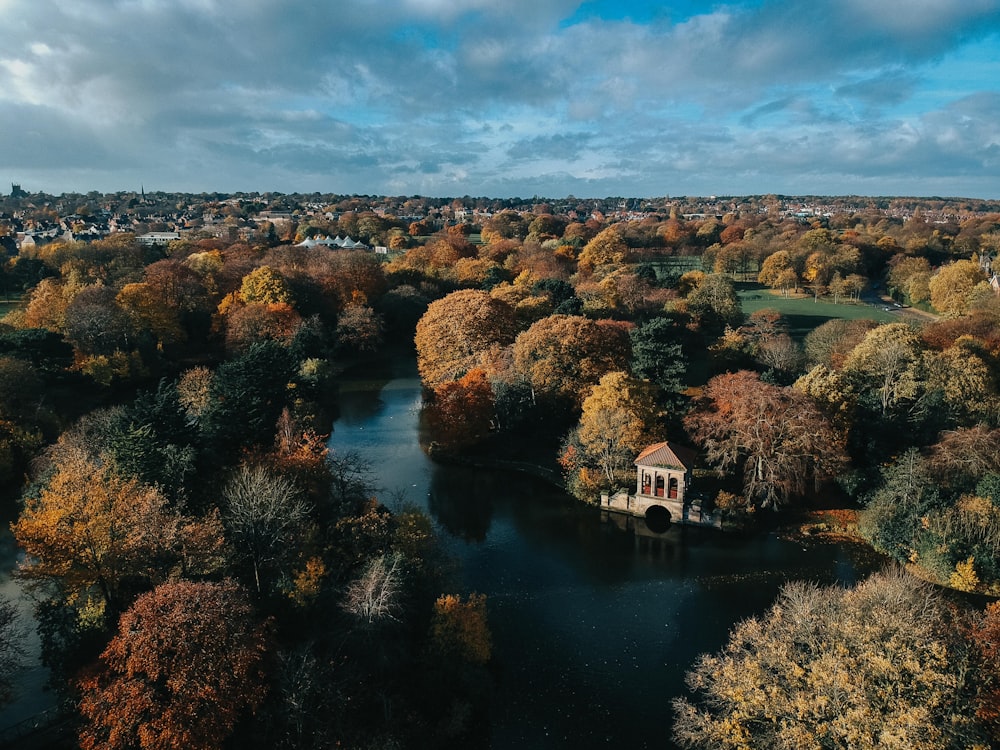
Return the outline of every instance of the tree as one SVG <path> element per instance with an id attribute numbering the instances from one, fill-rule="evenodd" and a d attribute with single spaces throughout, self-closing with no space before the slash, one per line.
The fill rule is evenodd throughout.
<path id="1" fill-rule="evenodd" d="M 783 272 L 792 268 L 792 263 L 790 253 L 786 250 L 781 250 L 773 253 L 763 260 L 758 276 L 759 282 L 773 288 L 780 288 L 779 280 Z"/>
<path id="2" fill-rule="evenodd" d="M 262 266 L 247 274 L 242 280 L 239 295 L 241 301 L 247 304 L 253 303 L 272 304 L 292 304 L 291 292 L 284 277 L 269 266 Z"/>
<path id="3" fill-rule="evenodd" d="M 692 437 L 704 448 L 708 462 L 715 465 L 720 475 L 732 469 L 742 470 L 745 497 L 763 505 L 776 507 L 805 492 L 810 477 L 816 484 L 835 475 L 846 463 L 842 441 L 809 398 L 801 392 L 762 382 L 757 374 L 745 371 L 713 377 L 704 388 L 702 402 L 683 420 Z"/>
<path id="4" fill-rule="evenodd" d="M 450 380 L 456 380 L 479 364 L 482 354 L 492 347 L 506 346 L 514 340 L 515 327 L 513 311 L 509 305 L 492 297 L 487 292 L 475 290 L 461 290 L 431 303 L 417 325 L 415 339 L 420 375 L 425 385 L 432 388 Z"/>
<path id="5" fill-rule="evenodd" d="M 995 746 L 1000 739 L 1000 601 L 990 603 L 972 628 L 970 634 L 970 639 L 975 651 L 977 666 L 977 675 L 980 682 L 980 687 L 976 702 L 976 715 L 986 728 Z"/>
<path id="6" fill-rule="evenodd" d="M 989 363 L 995 359 L 968 337 L 962 337 L 956 344 L 939 353 L 925 352 L 924 364 L 927 375 L 926 390 L 940 394 L 948 413 L 950 425 L 969 426 L 984 422 L 995 424 L 1000 414 L 1000 403 L 994 370 Z"/>
<path id="7" fill-rule="evenodd" d="M 448 594 L 440 596 L 435 603 L 431 627 L 432 647 L 444 654 L 455 656 L 465 661 L 475 664 L 485 664 L 490 660 L 492 653 L 492 637 L 488 626 L 485 595 L 471 594 L 466 602 L 460 596 Z"/>
<path id="8" fill-rule="evenodd" d="M 263 577 L 268 566 L 295 548 L 294 541 L 302 531 L 309 514 L 309 506 L 302 498 L 301 493 L 293 482 L 267 467 L 242 465 L 230 479 L 223 490 L 223 519 L 231 541 L 240 553 L 250 561 L 257 593 L 264 592 Z"/>
<path id="9" fill-rule="evenodd" d="M 432 390 L 433 394 L 425 408 L 425 417 L 430 438 L 446 451 L 459 450 L 480 443 L 489 433 L 494 412 L 493 392 L 485 371 L 480 368 L 475 368 L 456 381 L 443 383 Z"/>
<path id="10" fill-rule="evenodd" d="M 514 370 L 529 382 L 536 395 L 554 396 L 575 405 L 580 404 L 591 386 L 597 383 L 604 374 L 620 369 L 629 361 L 630 345 L 628 328 L 612 322 L 594 321 L 581 316 L 553 315 L 537 322 L 517 336 L 513 346 Z"/>
<path id="11" fill-rule="evenodd" d="M 30 581 L 57 581 L 71 600 L 85 599 L 95 591 L 111 614 L 122 610 L 137 590 L 169 580 L 170 576 L 207 573 L 218 569 L 222 552 L 222 529 L 217 517 L 211 516 L 200 520 L 184 516 L 170 509 L 166 499 L 158 490 L 109 471 L 79 447 L 62 444 L 51 476 L 37 495 L 27 497 L 18 521 L 12 525 L 13 536 L 29 556 L 17 573 Z"/>
<path id="12" fill-rule="evenodd" d="M 362 352 L 372 352 L 377 350 L 382 343 L 384 330 L 383 320 L 370 306 L 357 304 L 346 307 L 339 316 L 335 333 L 338 344 L 343 350 Z"/>
<path id="13" fill-rule="evenodd" d="M 672 321 L 663 317 L 656 317 L 632 330 L 630 334 L 632 353 L 632 371 L 637 377 L 645 379 L 657 385 L 666 393 L 675 393 L 681 390 L 683 386 L 682 376 L 685 372 L 687 364 L 679 339 L 679 335 Z"/>
<path id="14" fill-rule="evenodd" d="M 569 483 L 584 500 L 595 500 L 589 482 L 581 480 L 580 471 L 587 468 L 593 469 L 600 475 L 603 486 L 612 488 L 628 484 L 632 479 L 634 459 L 643 448 L 655 440 L 657 413 L 653 389 L 648 383 L 634 379 L 625 372 L 616 371 L 605 374 L 583 402 L 581 418 L 569 443 L 575 447 L 572 461 L 567 461 L 565 450 L 563 462 L 571 472 Z"/>
<path id="15" fill-rule="evenodd" d="M 73 343 L 78 352 L 87 354 L 110 355 L 120 350 L 127 351 L 129 347 L 128 319 L 116 303 L 114 290 L 108 287 L 94 285 L 80 290 L 66 307 L 64 328 L 67 339 Z"/>
<path id="16" fill-rule="evenodd" d="M 620 264 L 624 261 L 627 254 L 628 248 L 621 236 L 618 225 L 613 225 L 601 231 L 583 247 L 578 258 L 579 266 L 591 272 L 597 267 L 604 265 L 615 265 Z"/>
<path id="17" fill-rule="evenodd" d="M 866 334 L 879 325 L 873 320 L 848 320 L 836 318 L 825 322 L 808 333 L 804 341 L 804 349 L 807 360 L 812 364 L 821 364 L 834 369 L 840 369 L 849 354 L 863 339 Z"/>
<path id="18" fill-rule="evenodd" d="M 403 607 L 403 558 L 399 553 L 377 556 L 368 562 L 360 575 L 348 587 L 341 605 L 342 609 L 369 625 L 390 620 L 396 621 Z"/>
<path id="19" fill-rule="evenodd" d="M 132 330 L 139 333 L 148 331 L 154 335 L 159 343 L 165 345 L 182 342 L 186 337 L 181 320 L 181 308 L 165 298 L 158 286 L 145 282 L 125 284 L 114 300 L 124 313 Z"/>
<path id="20" fill-rule="evenodd" d="M 683 698 L 675 700 L 674 738 L 682 747 L 742 750 L 754 748 L 922 748 L 929 750 L 985 746 L 985 739 L 974 719 L 971 698 L 975 690 L 969 650 L 956 631 L 946 607 L 931 587 L 899 572 L 877 573 L 851 590 L 804 583 L 785 584 L 774 606 L 763 617 L 748 619 L 735 627 L 721 653 L 701 656 L 687 678 L 689 688 L 700 696 L 698 704 Z"/>
<path id="21" fill-rule="evenodd" d="M 287 344 L 291 342 L 302 323 L 302 319 L 298 312 L 287 303 L 278 303 L 268 304 L 256 302 L 234 307 L 229 310 L 225 317 L 225 329 L 226 349 L 231 352 L 245 351 L 251 344 L 267 340 Z"/>
<path id="22" fill-rule="evenodd" d="M 266 693 L 264 662 L 267 651 L 266 628 L 256 623 L 245 591 L 232 581 L 217 583 L 187 581 L 165 584 L 139 598 L 120 620 L 119 631 L 102 654 L 103 670 L 82 680 L 80 710 L 86 722 L 79 735 L 82 750 L 167 750 L 184 747 L 193 750 L 213 750 L 221 746 L 243 716 L 260 705 Z"/>
<path id="23" fill-rule="evenodd" d="M 288 384 L 294 373 L 293 363 L 287 350 L 276 342 L 265 341 L 252 344 L 242 355 L 219 366 L 209 384 L 209 402 L 200 415 L 199 426 L 209 449 L 224 456 L 234 454 L 240 447 L 271 442 L 276 422 L 285 404 Z"/>
<path id="24" fill-rule="evenodd" d="M 985 281 L 985 276 L 978 263 L 971 260 L 960 260 L 944 266 L 930 278 L 929 284 L 931 305 L 944 316 L 958 316 L 966 312 L 972 299 L 972 291 L 979 284 Z"/>
<path id="25" fill-rule="evenodd" d="M 741 305 L 733 280 L 727 276 L 716 274 L 708 274 L 697 287 L 688 294 L 685 301 L 688 312 L 703 331 L 719 335 L 727 326 L 736 327 L 744 320 Z"/>
<path id="26" fill-rule="evenodd" d="M 860 391 L 871 394 L 882 416 L 914 404 L 920 396 L 923 382 L 921 350 L 922 346 L 917 334 L 906 323 L 890 323 L 878 327 L 868 332 L 863 339 L 851 352 L 844 364 L 844 371 Z"/>

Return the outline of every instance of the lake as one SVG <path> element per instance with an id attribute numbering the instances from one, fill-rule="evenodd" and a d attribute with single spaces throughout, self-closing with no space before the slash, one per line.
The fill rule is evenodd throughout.
<path id="1" fill-rule="evenodd" d="M 545 482 L 507 472 L 433 464 L 418 446 L 421 387 L 413 358 L 401 357 L 352 370 L 343 379 L 340 416 L 334 423 L 329 445 L 333 451 L 358 450 L 376 470 L 381 499 L 390 507 L 406 502 L 426 510 L 435 522 L 444 550 L 457 561 L 460 593 L 486 593 L 498 676 L 493 705 L 491 747 L 497 750 L 524 748 L 671 747 L 672 698 L 685 694 L 684 675 L 701 652 L 719 650 L 735 622 L 767 610 L 783 582 L 795 579 L 851 584 L 871 570 L 876 558 L 855 545 L 823 544 L 806 547 L 773 534 L 731 535 L 709 529 L 670 527 L 664 534 L 627 530 Z"/>

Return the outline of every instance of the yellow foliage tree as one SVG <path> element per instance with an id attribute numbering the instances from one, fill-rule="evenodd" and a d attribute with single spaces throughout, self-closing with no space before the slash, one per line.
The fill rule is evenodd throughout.
<path id="1" fill-rule="evenodd" d="M 73 599 L 97 592 L 111 611 L 120 611 L 127 602 L 128 588 L 140 580 L 154 585 L 180 575 L 212 572 L 221 564 L 223 537 L 221 523 L 216 515 L 200 520 L 186 517 L 170 509 L 164 496 L 157 490 L 107 471 L 81 448 L 63 445 L 52 476 L 38 495 L 28 498 L 18 521 L 12 525 L 13 535 L 28 555 L 17 574 L 31 581 L 58 581 Z"/>

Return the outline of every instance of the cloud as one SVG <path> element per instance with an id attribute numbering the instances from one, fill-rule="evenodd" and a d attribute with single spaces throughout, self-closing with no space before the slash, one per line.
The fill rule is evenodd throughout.
<path id="1" fill-rule="evenodd" d="M 299 189 L 296 181 L 350 192 L 409 189 L 479 193 L 477 180 L 497 188 L 566 183 L 565 193 L 611 188 L 620 195 L 670 182 L 747 184 L 820 175 L 823 158 L 835 159 L 834 174 L 942 176 L 952 162 L 955 176 L 985 174 L 994 133 L 985 114 L 997 85 L 990 77 L 929 89 L 927 79 L 946 80 L 950 57 L 974 43 L 992 53 L 1000 36 L 1000 0 L 766 0 L 760 3 L 686 3 L 677 21 L 642 4 L 617 12 L 576 0 L 343 0 L 335 4 L 280 0 L 1 0 L 5 22 L 0 27 L 0 120 L 5 132 L 26 132 L 23 143 L 0 145 L 0 171 L 56 176 L 60 165 L 104 180 L 109 190 L 117 176 L 154 173 L 177 189 L 199 189 L 209 179 L 214 189 Z"/>

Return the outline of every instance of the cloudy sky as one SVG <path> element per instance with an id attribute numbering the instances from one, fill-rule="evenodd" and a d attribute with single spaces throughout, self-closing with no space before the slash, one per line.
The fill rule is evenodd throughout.
<path id="1" fill-rule="evenodd" d="M 114 190 L 331 192 L 392 194 L 584 197 L 786 193 L 939 195 L 1000 198 L 1000 0 L 674 0 L 113 0 L 0 0 L 0 191 L 10 182 L 45 192 Z"/>

